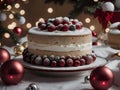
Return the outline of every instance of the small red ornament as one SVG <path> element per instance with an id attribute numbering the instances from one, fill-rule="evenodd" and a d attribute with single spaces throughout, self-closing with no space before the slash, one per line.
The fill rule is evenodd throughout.
<path id="1" fill-rule="evenodd" d="M 15 60 L 8 60 L 10 61 L 6 61 L 1 67 L 1 78 L 4 83 L 8 85 L 14 85 L 20 82 L 22 79 L 24 75 L 24 69 L 22 65 L 19 61 Z"/>
<path id="2" fill-rule="evenodd" d="M 108 87 L 109 89 L 112 85 L 114 76 L 113 75 L 112 71 L 108 68 L 104 66 L 99 66 L 101 67 L 98 67 L 91 72 L 90 77 L 90 82 L 91 84 L 95 90 L 108 90 Z"/>
<path id="3" fill-rule="evenodd" d="M 6 62 L 8 60 L 10 60 L 10 54 L 6 49 L 2 48 L 0 48 L 0 64 Z"/>
<path id="4" fill-rule="evenodd" d="M 22 29 L 19 27 L 15 27 L 13 30 L 13 32 L 17 34 L 19 36 L 21 36 L 22 32 Z"/>
<path id="5" fill-rule="evenodd" d="M 97 37 L 97 33 L 94 31 L 92 31 L 92 35 L 95 37 Z"/>

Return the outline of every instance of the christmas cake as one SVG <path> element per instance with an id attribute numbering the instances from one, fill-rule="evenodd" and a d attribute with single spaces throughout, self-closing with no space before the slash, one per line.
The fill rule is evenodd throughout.
<path id="1" fill-rule="evenodd" d="M 76 19 L 70 19 L 67 17 L 55 17 L 57 18 L 53 18 L 46 20 L 44 21 L 46 22 L 40 22 L 38 25 L 38 27 L 34 27 L 29 30 L 28 35 L 28 47 L 23 53 L 23 57 L 24 61 L 33 64 L 46 66 L 57 67 L 78 66 L 85 65 L 89 64 L 95 61 L 96 58 L 94 54 L 92 54 L 92 36 L 91 31 L 87 28 L 83 27 L 83 26 L 82 22 L 81 22 Z"/>
<path id="2" fill-rule="evenodd" d="M 115 22 L 117 23 L 113 23 L 110 28 L 110 30 L 108 34 L 108 42 L 109 46 L 115 49 L 120 49 L 120 22 Z"/>

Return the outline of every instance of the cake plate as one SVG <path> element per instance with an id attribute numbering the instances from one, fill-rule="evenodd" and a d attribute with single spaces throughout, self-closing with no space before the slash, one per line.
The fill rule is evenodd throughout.
<path id="1" fill-rule="evenodd" d="M 41 75 L 51 75 L 60 76 L 58 75 L 63 76 L 65 76 L 68 75 L 66 76 L 70 75 L 68 76 L 72 75 L 76 75 L 84 73 L 84 71 L 88 71 L 93 69 L 97 67 L 105 65 L 107 62 L 104 58 L 97 57 L 95 62 L 92 63 L 88 65 L 79 66 L 75 67 L 52 67 L 38 66 L 30 64 L 25 62 L 21 59 L 20 61 L 23 65 L 24 67 L 31 71 L 32 71 L 32 74 L 34 72 L 38 74 L 39 73 Z"/>

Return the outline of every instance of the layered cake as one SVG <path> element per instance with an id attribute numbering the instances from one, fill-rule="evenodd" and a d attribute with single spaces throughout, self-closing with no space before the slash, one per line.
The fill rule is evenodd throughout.
<path id="1" fill-rule="evenodd" d="M 76 19 L 70 19 L 67 17 L 55 17 L 57 18 L 52 18 L 39 23 L 38 26 L 39 27 L 34 27 L 29 30 L 28 35 L 28 47 L 23 53 L 23 57 L 24 61 L 25 61 L 32 64 L 47 66 L 58 67 L 77 66 L 79 66 L 89 64 L 95 61 L 96 58 L 94 54 L 92 54 L 92 36 L 91 31 L 87 28 L 83 27 L 83 26 L 82 22 L 81 22 Z"/>
<path id="2" fill-rule="evenodd" d="M 120 22 L 115 22 L 117 23 L 113 23 L 110 28 L 110 30 L 108 34 L 108 42 L 109 46 L 115 49 L 120 49 Z"/>

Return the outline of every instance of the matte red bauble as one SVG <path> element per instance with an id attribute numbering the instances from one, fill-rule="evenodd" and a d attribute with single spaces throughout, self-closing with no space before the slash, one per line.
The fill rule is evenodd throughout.
<path id="1" fill-rule="evenodd" d="M 22 32 L 22 29 L 19 27 L 15 27 L 13 30 L 13 32 L 17 34 L 19 36 L 21 36 Z"/>
<path id="2" fill-rule="evenodd" d="M 113 83 L 113 79 L 114 77 L 112 71 L 108 68 L 104 66 L 99 66 L 101 67 L 98 67 L 91 72 L 90 77 L 90 82 L 94 89 L 97 90 L 109 90 L 107 89 L 111 87 Z"/>
<path id="3" fill-rule="evenodd" d="M 6 62 L 4 61 L 10 60 L 10 54 L 6 49 L 2 48 L 0 48 L 0 64 Z"/>
<path id="4" fill-rule="evenodd" d="M 23 66 L 19 61 L 15 60 L 8 60 L 10 61 L 6 61 L 1 67 L 1 78 L 4 83 L 8 85 L 13 85 L 17 84 L 23 79 L 24 73 L 24 67 Z"/>

